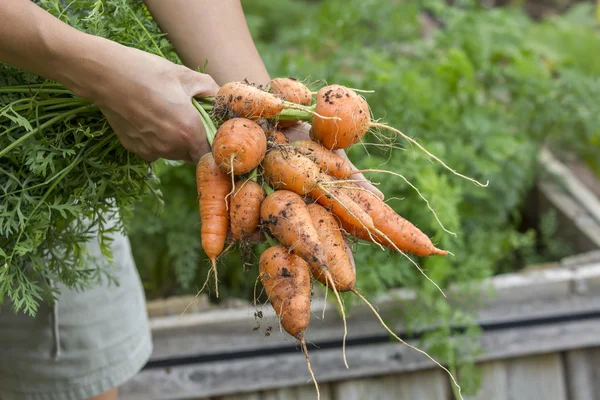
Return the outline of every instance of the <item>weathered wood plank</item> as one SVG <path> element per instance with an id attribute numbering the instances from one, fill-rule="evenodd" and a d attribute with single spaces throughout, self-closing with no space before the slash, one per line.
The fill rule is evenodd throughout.
<path id="1" fill-rule="evenodd" d="M 314 385 L 309 385 L 300 386 L 296 387 L 296 400 L 316 400 L 316 391 Z M 332 391 L 331 387 L 336 384 L 327 384 L 319 383 L 319 387 L 321 400 L 333 400 Z"/>
<path id="2" fill-rule="evenodd" d="M 552 173 L 561 178 L 563 183 L 565 184 L 569 191 L 578 201 L 584 208 L 589 213 L 594 217 L 597 222 L 600 222 L 600 201 L 595 195 L 584 183 L 579 180 L 577 176 L 570 171 L 568 167 L 555 158 L 549 150 L 543 149 L 540 154 L 540 160 L 547 170 Z"/>
<path id="3" fill-rule="evenodd" d="M 561 191 L 555 183 L 547 182 L 542 182 L 538 185 L 543 197 L 540 201 L 540 207 L 542 210 L 551 209 L 558 210 L 559 221 L 561 228 L 560 233 L 562 237 L 567 237 L 570 243 L 574 245 L 576 250 L 582 252 L 595 250 L 600 247 L 600 224 L 570 195 Z"/>
<path id="4" fill-rule="evenodd" d="M 211 362 L 167 369 L 144 370 L 121 388 L 122 399 L 176 399 L 196 396 L 200 393 L 210 396 L 241 392 L 249 392 L 305 384 L 309 381 L 304 358 L 300 352 L 294 354 L 252 358 L 233 361 Z M 526 355 L 555 352 L 558 346 L 561 350 L 600 346 L 600 321 L 592 319 L 499 330 L 482 333 L 481 342 L 484 352 L 481 361 L 504 359 Z M 347 353 L 350 369 L 344 367 L 339 349 L 327 350 L 309 349 L 314 371 L 320 383 L 369 376 L 392 374 L 432 368 L 433 363 L 414 351 L 409 351 L 398 344 L 388 343 L 376 345 L 356 346 L 349 347 Z"/>
<path id="5" fill-rule="evenodd" d="M 295 354 L 259 357 L 229 361 L 219 361 L 165 369 L 161 368 L 145 370 L 120 388 L 121 399 L 182 399 L 197 396 L 201 393 L 208 397 L 233 393 L 252 392 L 306 384 L 310 379 L 302 352 Z M 423 357 L 404 360 L 397 356 L 405 349 L 395 344 L 385 344 L 348 348 L 347 355 L 351 369 L 345 369 L 339 349 L 311 351 L 311 362 L 319 383 L 323 384 L 333 380 L 354 378 L 363 374 L 378 374 L 385 370 L 398 368 L 401 363 L 404 368 L 417 368 Z"/>
<path id="6" fill-rule="evenodd" d="M 507 389 L 508 381 L 505 361 L 495 361 L 481 364 L 478 367 L 478 371 L 481 375 L 481 383 L 477 395 L 465 397 L 465 400 L 509 400 Z"/>
<path id="7" fill-rule="evenodd" d="M 334 398 L 337 400 L 361 400 L 365 399 L 376 400 L 384 400 L 395 399 L 399 400 L 422 399 L 447 399 L 450 393 L 447 380 L 444 374 L 440 371 L 436 370 L 392 376 L 388 376 L 379 378 L 361 379 L 341 382 L 334 385 Z"/>
<path id="8" fill-rule="evenodd" d="M 225 396 L 217 397 L 216 397 L 211 400 L 261 400 L 260 394 L 258 393 L 245 393 L 243 394 L 237 394 Z"/>
<path id="9" fill-rule="evenodd" d="M 556 353 L 531 357 L 515 359 L 507 361 L 506 367 L 508 382 L 508 399 L 533 399 L 556 400 L 567 400 L 566 391 L 565 375 L 560 354 Z"/>
<path id="10" fill-rule="evenodd" d="M 568 395 L 569 400 L 600 400 L 600 348 L 594 348 L 590 349 L 583 349 L 570 351 L 565 354 L 565 365 L 567 381 Z"/>
<path id="11" fill-rule="evenodd" d="M 193 315 L 152 319 L 154 349 L 152 360 L 224 352 L 237 353 L 241 351 L 295 345 L 295 340 L 279 331 L 276 318 L 270 306 L 262 308 L 263 318 L 255 319 L 253 315 L 256 309 L 251 307 L 238 309 L 219 310 Z M 480 323 L 522 320 L 542 317 L 559 313 L 565 314 L 600 310 L 600 267 L 589 265 L 584 268 L 560 268 L 499 277 L 489 282 L 497 291 L 494 297 L 485 299 L 486 306 L 480 310 Z M 313 317 L 310 333 L 311 341 L 318 343 L 323 340 L 340 340 L 343 332 L 341 320 L 333 307 L 329 307 L 324 321 Z M 384 330 L 366 308 L 356 307 L 348 317 L 349 339 L 381 334 Z M 381 313 L 392 321 L 399 321 L 392 316 L 396 309 L 403 306 L 390 295 L 378 303 Z M 315 301 L 313 310 L 317 315 L 322 306 L 322 302 Z M 266 327 L 273 327 L 271 335 L 267 338 L 263 332 Z M 570 292 L 585 294 L 585 298 L 570 295 Z M 401 324 L 395 324 L 394 328 L 401 330 Z M 258 331 L 252 330 L 258 325 L 262 328 Z"/>
<path id="12" fill-rule="evenodd" d="M 261 394 L 261 400 L 296 400 L 296 391 L 292 388 L 284 388 L 270 391 L 266 391 Z"/>

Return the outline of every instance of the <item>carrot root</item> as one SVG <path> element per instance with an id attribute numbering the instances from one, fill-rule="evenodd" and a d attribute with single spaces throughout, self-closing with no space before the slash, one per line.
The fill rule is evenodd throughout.
<path id="1" fill-rule="evenodd" d="M 456 233 L 449 230 L 445 227 L 439 218 L 437 214 L 430 204 L 427 198 L 422 194 L 418 188 L 409 181 L 406 177 L 401 174 L 391 171 L 376 169 L 365 169 L 361 170 L 358 170 L 354 173 L 367 173 L 371 172 L 378 173 L 385 173 L 400 177 L 402 179 L 413 189 L 416 191 L 419 196 L 426 204 L 429 210 L 431 211 L 439 225 L 445 232 L 452 235 L 456 237 Z"/>
<path id="2" fill-rule="evenodd" d="M 304 338 L 303 337 L 300 341 L 302 348 L 306 361 L 308 370 L 314 383 L 317 394 L 317 400 L 320 400 L 320 392 L 318 384 L 311 366 L 307 348 Z"/>
<path id="3" fill-rule="evenodd" d="M 211 265 L 211 270 L 214 276 L 215 286 L 216 296 L 218 299 L 219 295 L 219 291 L 218 287 L 219 285 L 217 269 L 216 263 L 216 259 L 214 258 L 211 259 L 212 267 Z M 208 282 L 208 278 L 207 276 L 207 280 Z"/>
<path id="4" fill-rule="evenodd" d="M 335 295 L 340 306 L 340 310 L 341 310 L 344 327 L 344 332 L 343 341 L 342 352 L 344 363 L 346 368 L 349 369 L 349 367 L 346 356 L 346 347 L 347 329 L 347 325 L 343 303 L 336 288 L 336 286 L 334 282 L 330 272 L 326 271 L 326 278 L 330 285 Z"/>
<path id="5" fill-rule="evenodd" d="M 354 288 L 350 290 L 353 293 L 369 307 L 375 315 L 381 324 L 388 332 L 391 335 L 402 344 L 409 348 L 422 354 L 428 358 L 447 373 L 456 387 L 458 391 L 459 400 L 463 400 L 460 386 L 451 372 L 428 354 L 428 353 L 418 348 L 413 346 L 406 342 L 398 336 L 388 326 L 383 320 L 377 311 L 371 303 L 359 292 Z"/>
<path id="6" fill-rule="evenodd" d="M 484 184 L 472 178 L 466 176 L 458 172 L 450 167 L 446 164 L 439 158 L 431 153 L 413 138 L 405 134 L 399 130 L 385 124 L 375 122 L 371 122 L 370 125 L 372 127 L 391 131 L 401 136 L 406 140 L 415 145 L 420 149 L 426 154 L 438 162 L 453 174 L 469 181 L 480 187 L 488 187 L 489 181 Z"/>

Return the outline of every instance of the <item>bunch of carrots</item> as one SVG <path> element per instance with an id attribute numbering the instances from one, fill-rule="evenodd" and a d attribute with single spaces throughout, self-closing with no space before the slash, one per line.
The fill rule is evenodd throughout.
<path id="1" fill-rule="evenodd" d="M 360 185 L 352 176 L 358 172 L 334 150 L 346 149 L 359 142 L 371 128 L 387 129 L 401 135 L 459 176 L 464 176 L 449 168 L 412 138 L 389 126 L 373 121 L 367 102 L 357 91 L 340 85 L 330 85 L 313 92 L 300 81 L 290 78 L 275 78 L 264 89 L 245 82 L 233 82 L 223 85 L 215 98 L 193 100 L 203 119 L 212 151 L 201 158 L 197 165 L 196 173 L 201 223 L 201 245 L 212 263 L 211 271 L 218 286 L 216 260 L 224 251 L 229 230 L 235 242 L 242 242 L 261 231 L 272 245 L 260 255 L 259 277 L 284 330 L 300 342 L 318 395 L 318 386 L 310 365 L 305 338 L 311 315 L 311 276 L 334 292 L 341 306 L 339 292 L 352 292 L 368 305 L 388 332 L 405 344 L 431 358 L 425 353 L 405 343 L 387 327 L 374 308 L 356 289 L 356 276 L 347 242 L 348 236 L 392 249 L 403 254 L 410 253 L 420 256 L 447 255 L 447 251 L 436 248 L 427 235 L 397 213 L 380 198 Z M 300 121 L 310 122 L 310 140 L 300 140 L 290 143 L 280 129 L 292 126 Z M 460 392 L 460 388 L 448 370 L 432 359 L 449 374 Z"/>

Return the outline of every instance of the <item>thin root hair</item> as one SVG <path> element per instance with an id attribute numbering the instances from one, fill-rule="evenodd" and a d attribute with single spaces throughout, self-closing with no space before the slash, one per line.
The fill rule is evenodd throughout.
<path id="1" fill-rule="evenodd" d="M 415 139 L 403 133 L 399 130 L 385 124 L 376 122 L 371 122 L 371 126 L 373 127 L 391 131 L 401 136 L 408 141 L 415 145 L 420 149 L 426 154 L 435 160 L 455 175 L 467 180 L 473 183 L 478 186 L 483 187 L 488 187 L 489 181 L 484 184 L 472 178 L 466 176 L 462 174 L 451 168 L 447 165 L 439 158 L 431 153 Z"/>
<path id="2" fill-rule="evenodd" d="M 420 353 L 428 358 L 447 373 L 458 390 L 458 394 L 459 400 L 463 400 L 460 386 L 451 372 L 428 354 L 428 353 L 416 347 L 409 344 L 402 339 L 393 332 L 384 321 L 372 304 L 359 292 L 355 289 L 352 289 L 352 292 L 358 297 L 370 308 L 377 318 L 381 324 L 388 332 L 391 335 L 402 344 L 411 349 Z"/>

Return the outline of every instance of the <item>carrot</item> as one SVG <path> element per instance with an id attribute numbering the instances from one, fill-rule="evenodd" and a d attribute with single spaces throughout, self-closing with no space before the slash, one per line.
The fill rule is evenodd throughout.
<path id="1" fill-rule="evenodd" d="M 367 102 L 353 90 L 340 85 L 330 85 L 322 88 L 317 92 L 315 112 L 310 133 L 312 139 L 319 142 L 328 149 L 335 149 L 346 148 L 360 141 L 370 127 L 370 114 Z"/>
<path id="2" fill-rule="evenodd" d="M 309 88 L 295 78 L 274 78 L 269 84 L 269 92 L 281 98 L 286 101 L 297 104 L 308 106 L 310 106 L 312 101 L 312 94 Z"/>
<path id="3" fill-rule="evenodd" d="M 353 226 L 358 230 L 363 229 L 367 232 L 376 232 L 377 230 L 370 216 L 345 193 L 340 188 L 336 187 L 334 178 L 320 172 L 319 167 L 306 157 L 289 147 L 290 148 L 273 149 L 267 153 L 263 162 L 264 176 L 274 188 L 289 190 L 300 195 L 307 195 L 329 209 L 349 226 Z"/>
<path id="4" fill-rule="evenodd" d="M 290 190 L 300 195 L 307 195 L 326 207 L 351 226 L 371 231 L 376 229 L 371 219 L 366 212 L 344 193 L 334 185 L 334 178 L 320 172 L 320 168 L 309 159 L 292 148 L 273 149 L 268 152 L 263 161 L 264 176 L 274 188 Z"/>
<path id="5" fill-rule="evenodd" d="M 223 250 L 226 239 L 229 222 L 227 210 L 226 197 L 231 190 L 231 183 L 227 175 L 219 169 L 211 153 L 207 153 L 199 161 L 196 168 L 196 177 L 199 200 L 199 205 L 201 221 L 201 237 L 202 247 L 212 263 L 212 268 L 209 273 L 214 273 L 216 288 L 216 294 L 218 298 L 218 282 L 216 264 L 216 258 L 220 255 Z"/>
<path id="6" fill-rule="evenodd" d="M 313 223 L 317 230 L 319 238 L 325 248 L 328 261 L 328 270 L 311 267 L 311 273 L 319 281 L 333 290 L 340 305 L 344 325 L 343 348 L 343 357 L 345 365 L 348 369 L 348 364 L 346 358 L 346 347 L 347 327 L 343 303 L 340 298 L 338 292 L 344 292 L 352 289 L 356 282 L 356 275 L 353 268 L 340 227 L 335 217 L 322 206 L 314 203 L 307 206 Z"/>
<path id="7" fill-rule="evenodd" d="M 260 126 L 255 122 L 244 118 L 234 118 L 223 123 L 218 129 L 212 145 L 212 153 L 215 160 L 222 171 L 236 175 L 243 174 L 249 172 L 258 166 L 266 154 L 267 140 L 264 132 Z"/>
<path id="8" fill-rule="evenodd" d="M 351 89 L 340 85 L 331 85 L 322 88 L 318 91 L 310 135 L 312 139 L 319 142 L 328 149 L 334 149 L 347 148 L 360 141 L 369 129 L 374 128 L 390 131 L 402 137 L 439 163 L 453 174 L 485 188 L 489 182 L 484 184 L 472 178 L 466 176 L 456 171 L 447 165 L 439 158 L 431 153 L 415 139 L 394 128 L 382 123 L 371 121 L 369 108 L 366 100 Z"/>
<path id="9" fill-rule="evenodd" d="M 264 171 L 264 175 L 274 188 L 279 189 L 287 189 L 301 195 L 306 195 L 318 187 L 321 175 L 319 167 L 304 156 L 289 146 L 270 150 L 266 155 L 262 163 Z"/>
<path id="10" fill-rule="evenodd" d="M 342 179 L 345 179 L 355 173 L 349 164 L 344 158 L 322 146 L 318 143 L 311 140 L 297 140 L 291 144 L 302 154 L 318 165 L 323 173 Z"/>
<path id="11" fill-rule="evenodd" d="M 261 282 L 284 330 L 294 337 L 301 343 L 306 359 L 308 368 L 316 387 L 318 398 L 320 398 L 318 385 L 310 365 L 305 339 L 305 333 L 310 321 L 310 310 L 311 288 L 309 267 L 303 259 L 291 253 L 281 245 L 276 245 L 265 250 L 260 257 L 259 266 L 259 274 Z"/>
<path id="12" fill-rule="evenodd" d="M 346 247 L 341 229 L 335 217 L 322 206 L 314 203 L 307 206 L 313 223 L 318 233 L 319 238 L 322 244 L 326 249 L 326 254 L 328 262 L 328 268 L 333 278 L 333 282 L 329 282 L 325 273 L 320 269 L 311 267 L 311 272 L 315 278 L 332 289 L 333 283 L 336 289 L 341 292 L 349 291 L 356 283 L 356 278 Z"/>
<path id="13" fill-rule="evenodd" d="M 273 236 L 278 239 L 281 244 L 289 248 L 295 254 L 299 256 L 307 262 L 311 267 L 318 268 L 327 268 L 327 259 L 324 247 L 322 246 L 306 205 L 303 199 L 297 194 L 288 190 L 280 190 L 272 193 L 265 198 L 261 205 L 261 218 L 263 222 Z"/>
<path id="14" fill-rule="evenodd" d="M 309 88 L 299 81 L 293 78 L 274 78 L 269 84 L 269 92 L 286 101 L 297 104 L 306 106 L 310 106 L 312 101 L 312 94 Z M 290 127 L 297 123 L 297 121 L 289 120 L 278 120 L 277 125 L 282 128 Z"/>
<path id="15" fill-rule="evenodd" d="M 271 144 L 275 144 L 284 145 L 289 144 L 289 141 L 286 135 L 281 132 L 282 131 L 276 130 L 270 130 L 266 131 L 267 142 Z"/>
<path id="16" fill-rule="evenodd" d="M 426 235 L 409 221 L 400 216 L 389 206 L 375 195 L 361 188 L 354 183 L 348 183 L 340 190 L 355 201 L 372 219 L 375 225 L 387 238 L 382 238 L 377 235 L 371 235 L 362 228 L 358 228 L 345 224 L 344 227 L 350 234 L 364 240 L 371 240 L 374 236 L 377 242 L 387 247 L 395 248 L 421 256 L 438 255 L 447 255 L 447 251 L 441 250 L 435 247 L 427 235 Z"/>
<path id="17" fill-rule="evenodd" d="M 214 112 L 218 115 L 230 115 L 251 119 L 253 120 L 273 117 L 280 113 L 285 107 L 284 101 L 276 96 L 244 82 L 230 82 L 223 85 L 218 92 L 215 98 L 214 105 Z"/>
<path id="18" fill-rule="evenodd" d="M 284 330 L 297 339 L 302 340 L 310 321 L 310 272 L 308 264 L 300 257 L 290 252 L 282 245 L 276 245 L 265 250 L 260 257 L 259 268 L 259 275 L 270 301 L 278 316 Z"/>
<path id="19" fill-rule="evenodd" d="M 230 202 L 230 215 L 232 236 L 235 240 L 239 240 L 247 238 L 257 230 L 260 218 L 260 206 L 265 197 L 265 193 L 262 187 L 257 183 L 251 180 L 241 180 L 236 182 Z"/>

